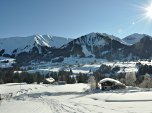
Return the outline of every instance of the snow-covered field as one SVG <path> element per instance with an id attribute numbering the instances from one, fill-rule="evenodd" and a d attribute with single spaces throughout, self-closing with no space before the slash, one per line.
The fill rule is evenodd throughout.
<path id="1" fill-rule="evenodd" d="M 67 62 L 63 62 L 58 64 L 59 63 L 54 63 L 54 64 L 50 62 L 44 62 L 35 64 L 35 63 L 29 67 L 33 68 L 32 69 L 27 71 L 30 73 L 40 72 L 42 74 L 46 74 L 50 72 L 59 72 L 59 70 L 61 70 L 70 71 L 70 67 L 71 68 L 74 74 L 83 73 L 87 74 L 88 73 L 89 73 L 91 69 L 91 71 L 95 71 L 99 69 L 102 64 L 107 65 L 112 67 L 119 66 L 120 68 L 121 69 L 117 72 L 120 73 L 133 72 L 137 72 L 138 70 L 136 64 L 136 63 L 140 63 L 139 62 L 144 65 L 146 64 L 147 65 L 152 65 L 152 60 L 151 62 L 147 61 L 135 61 L 123 62 L 117 61 L 109 62 L 102 59 L 97 59 L 96 62 L 94 58 L 93 60 L 93 58 L 89 60 L 88 58 L 87 60 L 82 58 L 78 60 L 79 59 L 71 59 L 73 58 L 69 59 L 69 63 L 67 59 Z M 74 63 L 74 61 L 79 61 L 76 63 Z M 24 66 L 23 70 L 25 68 Z"/>
<path id="2" fill-rule="evenodd" d="M 9 83 L 11 84 L 6 84 L 0 85 L 0 92 L 5 99 L 3 99 L 0 103 L 0 113 L 152 113 L 152 107 L 151 109 L 152 99 L 152 92 L 137 88 L 130 88 L 127 90 L 112 91 L 104 92 L 99 92 L 93 93 L 84 91 L 89 88 L 87 84 L 76 84 L 58 85 L 30 84 L 25 84 Z"/>

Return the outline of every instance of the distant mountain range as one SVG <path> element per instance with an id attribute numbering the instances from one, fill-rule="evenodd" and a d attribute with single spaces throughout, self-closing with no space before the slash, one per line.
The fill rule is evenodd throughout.
<path id="1" fill-rule="evenodd" d="M 151 58 L 152 56 L 152 37 L 148 35 L 144 34 L 138 34 L 136 33 L 128 36 L 122 39 L 119 38 L 112 35 L 109 35 L 105 33 L 90 33 L 75 39 L 66 38 L 54 36 L 46 35 L 36 35 L 25 37 L 19 37 L 1 38 L 0 41 L 0 56 L 17 58 L 16 59 L 18 64 L 27 65 L 32 61 L 39 60 L 46 61 L 59 62 L 63 61 L 65 57 L 76 57 L 83 58 L 87 57 L 88 58 L 90 57 L 101 58 L 109 60 L 125 60 L 142 59 Z"/>

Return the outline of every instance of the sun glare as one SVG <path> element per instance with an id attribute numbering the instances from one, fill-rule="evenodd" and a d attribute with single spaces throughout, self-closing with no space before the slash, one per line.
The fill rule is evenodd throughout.
<path id="1" fill-rule="evenodd" d="M 152 20 L 152 2 L 151 5 L 145 8 L 146 12 L 146 16 L 150 19 Z"/>

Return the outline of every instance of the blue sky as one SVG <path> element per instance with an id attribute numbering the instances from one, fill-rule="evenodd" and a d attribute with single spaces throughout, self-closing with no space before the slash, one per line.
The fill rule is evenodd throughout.
<path id="1" fill-rule="evenodd" d="M 143 33 L 147 34 L 152 35 L 152 23 L 147 19 L 142 19 L 143 13 L 144 13 L 140 6 L 148 5 L 150 0 L 0 0 L 0 38 L 10 37 L 15 36 L 27 36 L 35 34 L 48 34 L 72 38 L 76 38 L 80 36 L 91 32 L 95 32 L 106 33 L 117 36 L 122 38 L 133 33 Z"/>

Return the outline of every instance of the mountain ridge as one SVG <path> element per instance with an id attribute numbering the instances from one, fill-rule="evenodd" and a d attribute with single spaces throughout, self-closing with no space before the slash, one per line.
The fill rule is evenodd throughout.
<path id="1" fill-rule="evenodd" d="M 23 63 L 24 62 L 26 64 L 34 60 L 40 60 L 57 62 L 61 62 L 65 59 L 64 58 L 70 57 L 89 58 L 87 57 L 101 58 L 109 60 L 128 60 L 142 58 L 152 58 L 152 54 L 148 52 L 150 51 L 151 52 L 148 48 L 152 49 L 151 44 L 152 46 L 151 36 L 143 34 L 138 34 L 136 33 L 128 36 L 123 39 L 104 33 L 95 33 L 93 32 L 82 36 L 75 39 L 66 38 L 53 36 L 49 35 L 34 35 L 27 37 L 8 38 L 0 39 L 0 56 L 2 56 L 13 57 L 17 59 L 17 62 Z M 143 55 L 142 56 L 142 51 L 145 49 L 147 52 Z M 11 50 L 8 49 L 11 48 Z"/>
<path id="2" fill-rule="evenodd" d="M 4 54 L 13 54 L 15 52 L 17 54 L 18 54 L 22 52 L 27 52 L 31 51 L 31 50 L 33 47 L 37 47 L 38 48 L 40 53 L 41 53 L 40 46 L 41 46 L 45 47 L 43 46 L 49 47 L 58 48 L 66 43 L 67 43 L 72 40 L 70 38 L 66 38 L 54 36 L 48 35 L 31 35 L 33 36 L 21 37 L 17 37 L 1 38 L 0 41 L 0 47 L 1 51 L 2 49 L 4 50 Z"/>

